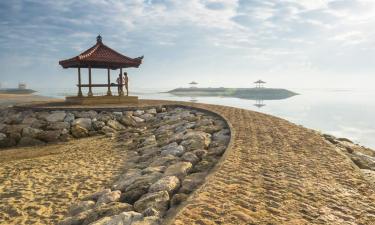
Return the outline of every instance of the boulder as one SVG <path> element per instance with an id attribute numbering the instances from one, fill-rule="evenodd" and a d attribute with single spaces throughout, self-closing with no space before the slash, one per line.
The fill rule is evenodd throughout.
<path id="1" fill-rule="evenodd" d="M 375 171 L 375 157 L 372 157 L 359 152 L 355 152 L 352 154 L 350 154 L 350 157 L 355 164 L 361 169 L 366 169 Z"/>
<path id="2" fill-rule="evenodd" d="M 207 150 L 202 149 L 198 149 L 193 151 L 192 151 L 197 157 L 201 159 L 208 154 Z"/>
<path id="3" fill-rule="evenodd" d="M 59 138 L 61 134 L 61 131 L 43 131 L 38 134 L 38 139 L 39 139 L 46 142 L 55 142 L 59 141 Z"/>
<path id="4" fill-rule="evenodd" d="M 144 114 L 145 113 L 144 110 L 137 110 L 133 112 L 133 116 L 140 116 Z"/>
<path id="5" fill-rule="evenodd" d="M 142 187 L 130 190 L 125 192 L 121 194 L 119 202 L 123 202 L 131 204 L 135 204 L 133 203 L 140 199 L 140 197 L 147 193 L 148 191 L 148 190 L 147 186 L 142 186 Z"/>
<path id="6" fill-rule="evenodd" d="M 183 202 L 184 200 L 185 202 L 188 197 L 188 195 L 183 193 L 178 193 L 174 195 L 173 196 L 171 200 L 171 206 L 176 206 Z"/>
<path id="7" fill-rule="evenodd" d="M 135 221 L 135 222 L 131 224 L 133 225 L 158 225 L 162 224 L 161 219 L 160 220 L 159 216 L 147 216 L 149 217 L 144 217 L 143 219 L 139 221 Z"/>
<path id="8" fill-rule="evenodd" d="M 57 223 L 57 225 L 81 225 L 83 223 L 87 216 L 87 212 L 83 212 L 75 216 L 65 218 L 65 219 Z"/>
<path id="9" fill-rule="evenodd" d="M 134 121 L 138 123 L 142 123 L 146 121 L 145 120 L 141 118 L 136 116 L 132 116 L 132 119 L 134 119 Z"/>
<path id="10" fill-rule="evenodd" d="M 71 206 L 68 212 L 68 213 L 70 216 L 74 216 L 80 213 L 88 210 L 94 208 L 95 204 L 95 202 L 93 201 L 82 201 L 77 203 L 76 203 Z"/>
<path id="11" fill-rule="evenodd" d="M 180 189 L 180 192 L 188 194 L 195 190 L 197 187 L 203 183 L 207 174 L 208 173 L 204 173 L 200 172 L 202 173 L 193 173 L 185 177 L 185 178 Z"/>
<path id="12" fill-rule="evenodd" d="M 130 169 L 132 170 L 128 170 L 125 174 L 121 175 L 117 181 L 113 184 L 112 189 L 115 190 L 119 190 L 124 191 L 126 187 L 127 187 L 134 182 L 137 178 L 141 176 L 141 170 L 137 169 Z"/>
<path id="13" fill-rule="evenodd" d="M 127 115 L 123 115 L 119 120 L 119 122 L 125 126 L 128 126 L 133 127 L 137 126 L 137 124 L 135 120 L 130 116 Z"/>
<path id="14" fill-rule="evenodd" d="M 148 208 L 153 208 L 157 211 L 162 213 L 159 214 L 163 214 L 168 208 L 169 200 L 169 195 L 167 191 L 158 191 L 160 192 L 148 193 L 144 195 L 136 202 L 135 201 L 134 207 L 137 212 L 142 212 L 146 210 Z"/>
<path id="15" fill-rule="evenodd" d="M 71 130 L 73 137 L 78 138 L 87 137 L 89 132 L 86 128 L 83 127 L 78 124 L 76 124 L 72 126 Z"/>
<path id="16" fill-rule="evenodd" d="M 156 146 L 157 144 L 156 138 L 155 135 L 151 135 L 147 137 L 142 141 L 142 142 L 140 146 L 140 147 L 149 146 Z"/>
<path id="17" fill-rule="evenodd" d="M 151 108 L 151 109 L 146 110 L 146 113 L 155 115 L 156 113 L 157 115 L 157 110 L 155 108 Z"/>
<path id="18" fill-rule="evenodd" d="M 49 115 L 45 118 L 47 120 L 45 121 L 52 122 L 63 122 L 66 116 L 66 113 L 64 112 L 55 112 Z"/>
<path id="19" fill-rule="evenodd" d="M 80 119 L 75 119 L 72 124 L 72 126 L 78 125 L 86 129 L 87 130 L 91 130 L 92 128 L 92 120 L 89 118 L 78 118 Z"/>
<path id="20" fill-rule="evenodd" d="M 38 137 L 38 136 L 42 131 L 42 130 L 30 127 L 26 127 L 22 129 L 22 137 L 27 137 L 34 138 Z"/>
<path id="21" fill-rule="evenodd" d="M 165 156 L 159 157 L 155 157 L 155 158 L 151 164 L 149 165 L 150 167 L 161 166 L 168 166 L 177 162 L 181 160 L 177 157 L 172 155 L 167 155 Z"/>
<path id="22" fill-rule="evenodd" d="M 208 171 L 213 167 L 215 163 L 211 161 L 209 161 L 205 159 L 201 161 L 194 166 L 194 172 L 204 172 Z"/>
<path id="23" fill-rule="evenodd" d="M 98 206 L 112 202 L 115 202 L 119 200 L 121 195 L 121 192 L 117 190 L 115 191 L 114 191 L 101 195 L 98 199 L 96 203 L 97 207 Z"/>
<path id="24" fill-rule="evenodd" d="M 114 202 L 96 207 L 89 211 L 89 212 L 86 218 L 83 222 L 82 225 L 87 225 L 92 223 L 104 217 L 109 217 L 120 214 L 120 213 L 125 212 L 131 211 L 133 210 L 133 206 L 129 204 L 125 203 L 117 202 Z"/>
<path id="25" fill-rule="evenodd" d="M 192 163 L 188 162 L 179 162 L 177 163 L 172 165 L 167 168 L 165 172 L 164 171 L 165 176 L 176 176 L 180 179 L 182 180 L 192 169 Z"/>
<path id="26" fill-rule="evenodd" d="M 126 192 L 135 189 L 148 189 L 150 186 L 152 184 L 162 177 L 162 174 L 157 172 L 149 174 L 146 174 L 136 178 L 134 182 L 133 182 L 128 186 L 125 189 Z"/>
<path id="27" fill-rule="evenodd" d="M 189 152 L 185 153 L 181 158 L 183 162 L 184 161 L 192 163 L 194 165 L 200 161 L 200 157 L 199 159 L 195 154 L 191 152 Z"/>
<path id="28" fill-rule="evenodd" d="M 72 114 L 74 114 L 76 118 L 88 118 L 92 119 L 97 117 L 98 113 L 95 111 L 92 110 L 88 111 L 77 111 Z"/>
<path id="29" fill-rule="evenodd" d="M 208 147 L 211 142 L 211 135 L 207 133 L 200 131 L 189 131 L 191 132 L 187 132 L 183 137 L 183 141 L 181 143 L 187 150 L 204 149 Z"/>
<path id="30" fill-rule="evenodd" d="M 169 154 L 171 155 L 178 156 L 178 157 L 185 153 L 185 147 L 181 145 L 177 145 L 179 146 L 167 148 L 161 151 L 161 155 L 164 156 Z"/>
<path id="31" fill-rule="evenodd" d="M 70 129 L 70 124 L 67 122 L 52 122 L 54 123 L 49 123 L 46 128 L 46 129 L 51 130 L 57 130 Z"/>
<path id="32" fill-rule="evenodd" d="M 149 189 L 149 192 L 153 192 L 166 191 L 171 195 L 172 194 L 179 188 L 180 184 L 180 183 L 179 179 L 175 176 L 167 176 L 160 179 L 151 185 Z"/>
<path id="33" fill-rule="evenodd" d="M 153 167 L 148 167 L 142 170 L 142 174 L 148 174 L 156 172 L 163 173 L 165 171 L 166 167 L 164 166 L 157 166 Z"/>
<path id="34" fill-rule="evenodd" d="M 226 146 L 218 146 L 220 147 L 216 147 L 209 149 L 208 155 L 213 156 L 222 156 L 224 153 L 226 149 Z"/>
<path id="35" fill-rule="evenodd" d="M 36 121 L 32 122 L 31 127 L 33 128 L 42 129 L 46 128 L 46 127 L 48 124 L 49 123 L 43 120 L 34 120 Z"/>
<path id="36" fill-rule="evenodd" d="M 105 122 L 97 120 L 93 121 L 92 120 L 92 125 L 93 129 L 99 131 L 97 130 L 101 130 L 104 126 L 105 128 Z"/>
<path id="37" fill-rule="evenodd" d="M 7 135 L 3 133 L 0 133 L 0 141 L 2 141 L 6 139 L 7 137 Z"/>
<path id="38" fill-rule="evenodd" d="M 64 122 L 66 122 L 70 124 L 75 120 L 75 118 L 74 114 L 69 112 L 70 113 L 67 113 L 64 119 Z"/>
<path id="39" fill-rule="evenodd" d="M 107 135 L 110 134 L 112 134 L 116 132 L 114 129 L 108 126 L 104 126 L 101 130 L 100 132 Z"/>
<path id="40" fill-rule="evenodd" d="M 29 137 L 23 137 L 19 140 L 18 145 L 19 146 L 33 146 L 46 144 L 44 142 L 39 140 L 35 138 Z"/>
<path id="41" fill-rule="evenodd" d="M 105 217 L 99 220 L 92 223 L 90 224 L 93 225 L 130 225 L 134 223 L 143 219 L 143 215 L 141 213 L 133 212 L 135 211 L 132 211 L 128 212 L 123 212 L 117 215 L 110 217 Z"/>
<path id="42" fill-rule="evenodd" d="M 143 216 L 145 217 L 149 217 L 153 216 L 158 217 L 160 216 L 158 211 L 151 207 L 148 208 L 142 212 Z"/>
<path id="43" fill-rule="evenodd" d="M 115 130 L 122 130 L 126 128 L 120 123 L 116 120 L 108 120 L 107 122 L 107 126 L 108 126 Z"/>
<path id="44" fill-rule="evenodd" d="M 229 142 L 230 138 L 230 130 L 228 129 L 224 129 L 220 131 L 213 134 L 212 138 L 214 142 L 219 143 L 221 145 L 225 145 Z"/>
<path id="45" fill-rule="evenodd" d="M 83 200 L 91 200 L 96 202 L 97 201 L 99 197 L 103 195 L 111 192 L 111 190 L 109 189 L 104 189 L 102 190 L 97 192 L 84 197 L 83 196 Z"/>
<path id="46" fill-rule="evenodd" d="M 33 117 L 27 117 L 23 119 L 22 124 L 26 124 L 30 125 L 36 121 L 37 119 Z"/>
<path id="47" fill-rule="evenodd" d="M 142 115 L 139 117 L 145 120 L 145 121 L 149 121 L 154 119 L 154 115 L 152 114 L 146 113 Z"/>

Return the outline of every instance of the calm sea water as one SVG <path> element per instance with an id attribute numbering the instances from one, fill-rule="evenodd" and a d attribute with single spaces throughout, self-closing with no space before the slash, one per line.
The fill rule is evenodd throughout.
<path id="1" fill-rule="evenodd" d="M 156 90 L 140 91 L 136 93 L 132 93 L 144 99 L 159 99 L 185 101 L 192 101 L 230 106 L 257 111 L 283 118 L 297 124 L 340 137 L 345 137 L 349 138 L 355 142 L 375 149 L 375 90 L 342 90 L 292 89 L 296 92 L 301 94 L 284 100 L 274 100 L 260 101 L 222 97 L 180 97 L 165 93 L 160 93 Z M 63 98 L 64 95 L 75 94 L 76 91 L 71 89 L 51 90 L 45 89 L 40 91 L 39 94 L 47 96 Z"/>

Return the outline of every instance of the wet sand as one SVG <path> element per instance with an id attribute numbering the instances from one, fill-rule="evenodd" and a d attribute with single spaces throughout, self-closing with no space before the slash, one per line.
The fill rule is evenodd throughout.
<path id="1" fill-rule="evenodd" d="M 0 153 L 0 224 L 54 224 L 61 219 L 68 207 L 79 198 L 90 193 L 93 193 L 111 184 L 118 174 L 120 174 L 124 159 L 124 153 L 111 139 L 102 137 L 94 137 L 85 139 L 75 140 L 70 142 L 39 147 L 32 147 L 18 148 L 2 151 Z"/>

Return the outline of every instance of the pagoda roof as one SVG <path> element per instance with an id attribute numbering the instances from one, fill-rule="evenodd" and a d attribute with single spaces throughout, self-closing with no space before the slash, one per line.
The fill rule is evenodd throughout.
<path id="1" fill-rule="evenodd" d="M 103 44 L 100 34 L 97 38 L 97 43 L 93 46 L 75 57 L 64 60 L 59 61 L 59 64 L 64 68 L 89 68 L 87 67 L 96 68 L 107 68 L 114 69 L 123 68 L 134 67 L 138 68 L 142 62 L 143 56 L 135 58 L 131 58 L 127 56 L 123 55 Z"/>
<path id="2" fill-rule="evenodd" d="M 259 84 L 263 83 L 267 83 L 261 80 L 259 80 L 253 83 L 259 83 Z"/>

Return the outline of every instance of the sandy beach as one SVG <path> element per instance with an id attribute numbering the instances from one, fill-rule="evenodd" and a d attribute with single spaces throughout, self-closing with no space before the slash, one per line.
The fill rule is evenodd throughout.
<path id="1" fill-rule="evenodd" d="M 28 103 L 39 103 L 53 100 L 57 100 L 56 99 L 44 96 L 35 95 L 31 94 L 0 94 L 0 108 L 5 107 L 11 106 L 19 104 Z"/>

